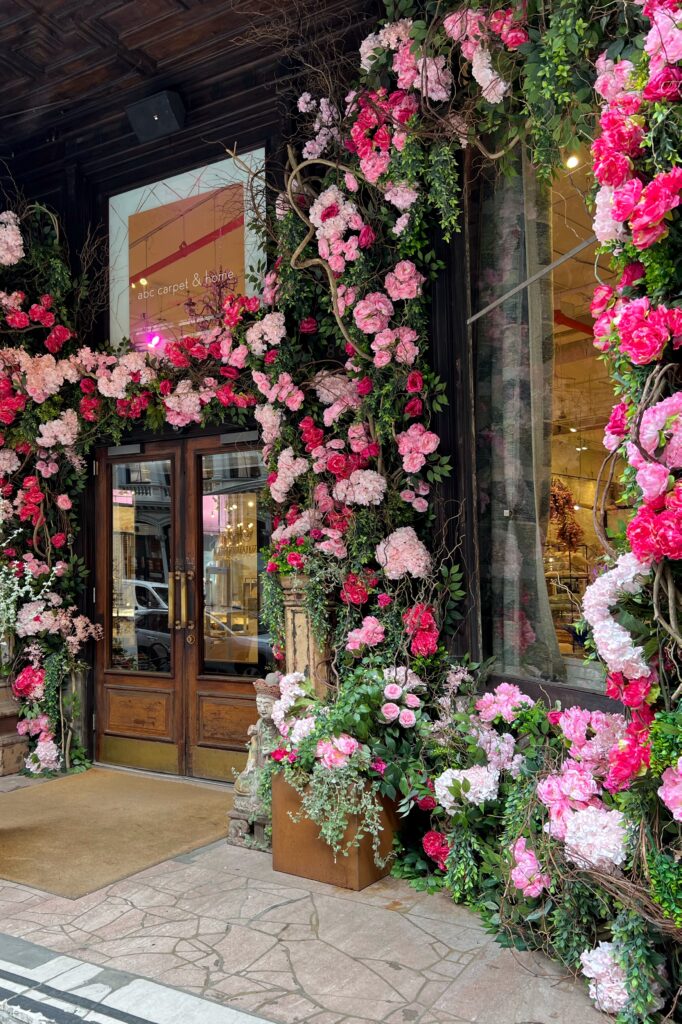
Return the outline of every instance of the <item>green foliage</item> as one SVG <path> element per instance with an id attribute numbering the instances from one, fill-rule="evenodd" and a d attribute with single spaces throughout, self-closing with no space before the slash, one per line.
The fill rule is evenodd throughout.
<path id="1" fill-rule="evenodd" d="M 651 845 L 646 847 L 646 864 L 649 878 L 652 897 L 670 919 L 674 922 L 677 927 L 682 928 L 682 870 L 679 853 L 668 853 Z"/>
<path id="2" fill-rule="evenodd" d="M 453 830 L 449 837 L 451 851 L 446 862 L 445 884 L 455 902 L 478 907 L 480 894 L 479 879 L 479 858 L 483 850 L 482 844 L 475 834 L 469 830 L 463 824 Z"/>
<path id="3" fill-rule="evenodd" d="M 652 929 L 640 915 L 631 910 L 622 910 L 612 924 L 612 936 L 616 949 L 616 956 L 626 975 L 626 986 L 630 1001 L 627 1008 L 616 1016 L 618 1024 L 652 1024 L 655 1019 L 653 1015 L 657 1004 L 656 987 L 661 981 L 660 969 L 663 963 L 663 957 L 656 950 L 656 937 Z"/>
<path id="4" fill-rule="evenodd" d="M 678 760 L 682 755 L 682 708 L 675 711 L 659 711 L 656 715 L 650 731 L 651 753 L 651 760 L 650 765 L 652 772 L 659 776 L 670 766 L 676 766 Z"/>

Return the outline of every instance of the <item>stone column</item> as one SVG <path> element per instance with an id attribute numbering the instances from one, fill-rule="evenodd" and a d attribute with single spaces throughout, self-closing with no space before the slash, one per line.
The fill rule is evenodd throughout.
<path id="1" fill-rule="evenodd" d="M 320 697 L 325 697 L 329 684 L 329 654 L 322 650 L 313 633 L 312 626 L 304 601 L 304 594 L 307 578 L 296 573 L 281 577 L 284 602 L 285 636 L 285 673 L 302 672 L 313 682 L 316 694 Z"/>

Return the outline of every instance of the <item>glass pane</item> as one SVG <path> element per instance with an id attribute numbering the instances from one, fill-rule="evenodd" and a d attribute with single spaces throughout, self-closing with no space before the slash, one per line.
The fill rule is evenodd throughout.
<path id="1" fill-rule="evenodd" d="M 582 637 L 573 625 L 581 616 L 581 598 L 603 552 L 591 519 L 598 474 L 604 458 L 603 430 L 615 401 L 608 375 L 593 346 L 590 302 L 594 288 L 595 246 L 591 245 L 533 284 L 511 295 L 476 321 L 477 455 L 480 514 L 481 580 L 487 652 L 496 656 L 496 671 L 523 677 L 535 676 L 587 687 L 600 685 L 600 669 L 583 665 Z M 530 168 L 524 167 L 515 179 L 498 178 L 484 186 L 479 214 L 479 276 L 476 308 L 483 309 L 592 235 L 591 218 L 583 200 L 589 186 L 584 172 L 562 175 L 551 190 L 539 187 Z M 611 485 L 606 504 L 610 528 L 623 513 L 618 485 Z M 608 281 L 611 274 L 598 262 L 600 279 Z"/>
<path id="2" fill-rule="evenodd" d="M 171 640 L 168 622 L 168 578 L 170 562 L 171 524 L 171 465 L 169 460 L 124 463 L 112 465 L 112 556 L 111 571 L 112 591 L 111 642 L 111 666 L 115 668 L 149 672 L 169 672 L 171 668 Z"/>
<path id="3" fill-rule="evenodd" d="M 269 518 L 259 499 L 259 493 L 265 482 L 266 472 L 259 451 L 228 452 L 202 457 L 203 645 L 203 672 L 213 674 L 259 676 L 264 672 L 267 661 L 271 658 L 270 637 L 264 633 L 259 617 L 260 599 L 259 575 L 264 566 L 260 550 L 267 542 L 270 527 Z"/>

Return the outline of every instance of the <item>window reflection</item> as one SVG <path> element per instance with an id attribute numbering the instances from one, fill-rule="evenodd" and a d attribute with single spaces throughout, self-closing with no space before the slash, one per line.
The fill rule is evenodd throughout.
<path id="1" fill-rule="evenodd" d="M 482 600 L 486 653 L 496 656 L 496 671 L 524 677 L 538 676 L 588 687 L 599 685 L 601 675 L 583 664 L 582 638 L 573 625 L 581 616 L 581 598 L 602 553 L 591 519 L 597 478 L 604 455 L 603 429 L 615 400 L 606 369 L 593 348 L 590 302 L 594 285 L 595 245 L 588 246 L 555 269 L 512 294 L 512 290 L 592 236 L 592 229 L 584 198 L 588 185 L 585 174 L 564 175 L 551 190 L 539 186 L 529 166 L 519 166 L 519 176 L 484 183 L 478 215 L 479 263 L 477 310 L 493 306 L 475 322 L 477 409 L 477 457 Z M 609 527 L 624 516 L 618 487 L 613 485 L 606 501 Z M 609 281 L 609 271 L 599 264 L 600 277 Z"/>
<path id="2" fill-rule="evenodd" d="M 259 615 L 259 573 L 263 567 L 259 550 L 267 541 L 268 519 L 259 499 L 259 492 L 265 482 L 266 474 L 259 452 L 222 453 L 202 457 L 203 586 L 204 595 L 203 616 L 203 669 L 207 674 L 260 675 L 271 656 L 270 639 L 263 631 Z"/>
<path id="3" fill-rule="evenodd" d="M 171 468 L 169 459 L 156 461 L 116 464 L 112 466 L 112 538 L 111 667 L 133 671 L 169 672 L 171 665 L 171 649 L 168 619 L 168 576 L 170 560 L 171 486 Z"/>

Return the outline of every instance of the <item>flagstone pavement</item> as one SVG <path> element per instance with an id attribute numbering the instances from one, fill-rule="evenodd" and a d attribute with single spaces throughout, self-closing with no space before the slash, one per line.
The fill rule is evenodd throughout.
<path id="1" fill-rule="evenodd" d="M 73 901 L 13 883 L 0 882 L 0 956 L 2 960 L 2 935 L 17 937 L 69 957 L 135 978 L 142 978 L 282 1024 L 374 1024 L 603 1024 L 605 1017 L 594 1010 L 583 987 L 542 956 L 502 949 L 487 935 L 474 914 L 453 904 L 446 895 L 417 894 L 404 881 L 388 878 L 357 894 L 273 871 L 268 854 L 231 847 L 221 842 L 173 859 Z M 55 870 L 68 851 L 55 851 Z"/>

